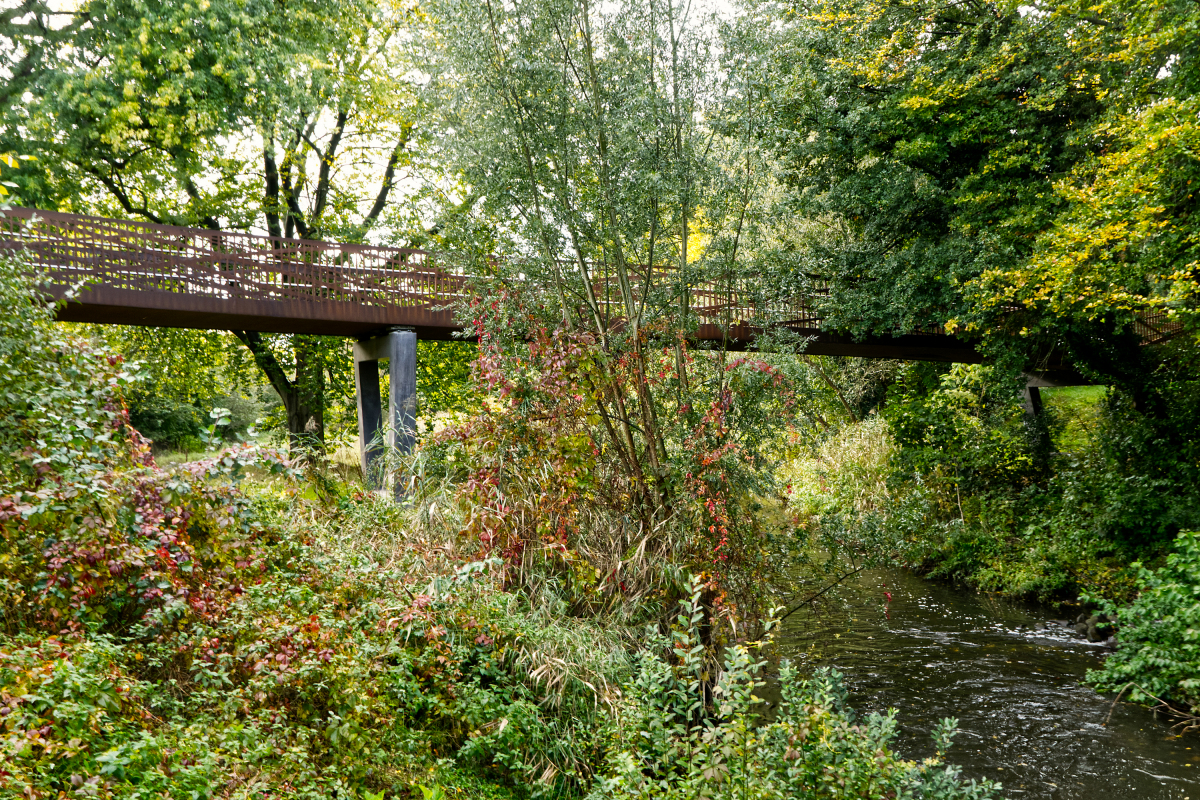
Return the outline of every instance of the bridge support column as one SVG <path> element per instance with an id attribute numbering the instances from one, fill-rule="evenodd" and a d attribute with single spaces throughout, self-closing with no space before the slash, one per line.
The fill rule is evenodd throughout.
<path id="1" fill-rule="evenodd" d="M 384 448 L 380 438 L 382 432 L 386 432 L 386 447 L 393 452 L 406 455 L 411 452 L 415 442 L 416 420 L 416 348 L 417 336 L 414 331 L 401 329 L 355 343 L 353 347 L 359 429 L 360 460 L 366 482 L 372 489 L 382 489 L 391 477 L 395 494 L 398 498 L 403 492 L 394 475 L 390 476 Z M 378 361 L 388 361 L 389 377 L 389 404 L 386 428 L 383 420 Z"/>
<path id="2" fill-rule="evenodd" d="M 1023 407 L 1027 415 L 1034 416 L 1040 415 L 1043 409 L 1043 405 L 1039 387 L 1036 385 L 1027 385 L 1024 391 Z"/>

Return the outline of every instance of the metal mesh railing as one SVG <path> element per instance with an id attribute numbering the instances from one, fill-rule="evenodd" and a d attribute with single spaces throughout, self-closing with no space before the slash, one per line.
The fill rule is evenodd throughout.
<path id="1" fill-rule="evenodd" d="M 323 305 L 343 317 L 363 308 L 363 318 L 380 309 L 432 312 L 471 298 L 473 280 L 482 270 L 477 266 L 423 250 L 291 239 L 27 209 L 11 209 L 0 215 L 0 251 L 26 250 L 33 262 L 61 286 L 77 283 L 137 293 L 175 295 L 173 307 L 186 307 L 189 298 L 203 299 L 205 308 L 212 308 L 211 300 L 238 301 L 264 311 L 272 306 L 275 316 L 300 313 L 282 305 L 304 300 L 306 318 L 321 317 Z M 820 303 L 828 294 L 827 282 L 809 275 L 803 291 L 786 298 L 764 298 L 756 281 L 705 280 L 687 287 L 689 306 L 712 337 L 715 327 L 779 325 L 810 331 L 821 329 Z M 612 321 L 625 314 L 611 273 L 601 264 L 592 264 L 593 289 Z M 1166 341 L 1181 332 L 1181 325 L 1164 314 L 1147 314 L 1134 324 L 1145 344 Z M 672 288 L 677 274 L 674 267 L 656 266 L 638 282 L 652 285 L 661 305 L 676 304 L 680 290 Z M 435 326 L 456 331 L 452 315 L 442 314 Z M 940 328 L 907 332 L 944 338 Z M 136 294 L 124 302 L 138 308 Z"/>
<path id="2" fill-rule="evenodd" d="M 61 286 L 81 282 L 107 289 L 180 295 L 177 299 L 200 298 L 270 304 L 293 301 L 345 304 L 365 308 L 432 310 L 445 308 L 469 297 L 471 279 L 479 270 L 423 250 L 282 238 L 27 209 L 12 209 L 0 217 L 0 250 L 25 250 L 33 262 Z M 739 325 L 770 319 L 782 324 L 811 329 L 821 326 L 816 303 L 824 293 L 823 284 L 808 296 L 767 303 L 746 288 L 732 288 L 717 280 L 689 287 L 689 305 L 703 323 Z M 623 316 L 623 307 L 614 295 L 612 277 L 600 277 L 594 291 L 609 298 L 604 304 L 614 319 Z M 651 282 L 660 293 L 670 282 L 671 267 L 655 267 Z M 320 315 L 319 306 L 308 311 Z"/>
<path id="3" fill-rule="evenodd" d="M 0 249 L 25 249 L 34 263 L 47 271 L 55 282 L 87 281 L 114 289 L 174 293 L 227 300 L 335 302 L 370 307 L 383 306 L 429 308 L 446 305 L 461 295 L 466 279 L 462 272 L 435 261 L 428 252 L 421 250 L 311 241 L 118 220 L 54 212 L 13 209 L 0 218 Z"/>

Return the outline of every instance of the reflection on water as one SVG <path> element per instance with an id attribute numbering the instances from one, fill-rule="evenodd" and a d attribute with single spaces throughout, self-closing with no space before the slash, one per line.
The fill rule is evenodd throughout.
<path id="1" fill-rule="evenodd" d="M 906 758 L 922 758 L 933 754 L 929 733 L 942 717 L 957 717 L 960 726 L 948 759 L 963 767 L 964 777 L 1001 780 L 1004 796 L 1014 798 L 1077 799 L 1200 800 L 1200 736 L 1171 739 L 1166 727 L 1143 708 L 1119 704 L 1106 725 L 1112 701 L 1077 683 L 1087 670 L 1100 664 L 1103 648 L 1042 626 L 1052 616 L 1049 611 L 956 590 L 896 571 L 866 573 L 842 593 L 843 603 L 827 613 L 822 630 L 813 631 L 814 620 L 788 619 L 782 637 L 784 653 L 811 666 L 832 665 L 845 673 L 853 707 L 862 712 L 897 709 L 901 734 L 894 746 Z"/>

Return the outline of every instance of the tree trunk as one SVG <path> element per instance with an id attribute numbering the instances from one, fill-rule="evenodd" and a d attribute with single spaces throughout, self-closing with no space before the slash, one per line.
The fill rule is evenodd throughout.
<path id="1" fill-rule="evenodd" d="M 294 396 L 290 403 L 285 402 L 288 413 L 289 441 L 293 449 L 299 447 L 318 453 L 324 453 L 324 407 L 325 385 L 321 342 L 319 337 L 307 335 L 297 335 L 293 338 L 296 361 L 296 380 L 294 386 Z"/>
<path id="2" fill-rule="evenodd" d="M 324 452 L 324 376 L 319 337 L 300 335 L 294 336 L 294 349 L 296 360 L 296 381 L 290 380 L 260 333 L 253 331 L 233 331 L 252 353 L 256 363 L 279 395 L 286 410 L 290 449 L 295 452 Z"/>

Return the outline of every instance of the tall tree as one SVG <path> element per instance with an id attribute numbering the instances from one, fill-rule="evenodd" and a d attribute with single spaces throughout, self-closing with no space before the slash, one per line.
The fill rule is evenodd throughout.
<path id="1" fill-rule="evenodd" d="M 440 113 L 441 150 L 479 201 L 469 218 L 474 224 L 458 241 L 486 240 L 495 250 L 480 265 L 479 301 L 466 310 L 481 334 L 480 372 L 504 410 L 487 403 L 459 434 L 473 471 L 464 484 L 487 510 L 471 520 L 485 544 L 515 555 L 577 543 L 601 563 L 636 575 L 637 592 L 657 584 L 641 566 L 667 555 L 710 575 L 713 588 L 752 603 L 750 586 L 769 572 L 761 531 L 742 505 L 771 481 L 772 443 L 797 416 L 786 378 L 765 362 L 730 359 L 726 347 L 699 353 L 690 344 L 701 323 L 727 328 L 752 315 L 744 293 L 749 278 L 742 250 L 752 205 L 766 178 L 736 124 L 717 130 L 708 124 L 741 75 L 736 63 L 721 69 L 715 23 L 677 0 L 517 0 L 506 3 L 440 0 L 430 7 L 430 92 Z"/>
<path id="2" fill-rule="evenodd" d="M 39 161 L 21 177 L 22 200 L 36 206 L 263 233 L 285 238 L 360 240 L 373 232 L 382 237 L 411 228 L 414 215 L 396 206 L 397 187 L 412 166 L 417 106 L 404 75 L 410 71 L 401 53 L 411 9 L 385 0 L 213 0 L 143 3 L 126 0 L 93 0 L 61 13 L 40 0 L 28 0 L 0 16 L 0 48 L 15 66 L 6 78 L 0 121 L 0 152 L 18 142 Z M 236 332 L 285 404 L 292 441 L 323 442 L 327 367 L 344 342 L 308 336 L 280 336 Z"/>
<path id="3" fill-rule="evenodd" d="M 1159 310 L 1186 321 L 1195 310 L 1193 197 L 1188 186 L 1198 165 L 1194 152 L 1194 30 L 1200 15 L 1188 3 L 1082 2 L 1009 3 L 932 0 L 804 0 L 748 4 L 743 31 L 760 61 L 762 106 L 772 124 L 764 138 L 782 168 L 787 187 L 785 209 L 808 221 L 790 241 L 793 268 L 829 282 L 828 325 L 860 335 L 944 328 L 983 337 L 986 345 L 1027 368 L 1057 349 L 1097 375 L 1136 381 L 1138 319 Z"/>
<path id="4" fill-rule="evenodd" d="M 695 320 L 688 307 L 689 284 L 697 276 L 686 251 L 702 196 L 706 165 L 698 156 L 704 135 L 697 126 L 707 52 L 681 6 L 669 0 L 649 0 L 603 8 L 586 0 L 520 0 L 504 3 L 447 0 L 433 5 L 432 68 L 447 130 L 445 149 L 471 189 L 483 198 L 479 211 L 495 229 L 503 258 L 496 267 L 503 281 L 534 284 L 547 294 L 539 324 L 592 334 L 601 343 L 601 357 L 628 357 L 635 378 L 627 383 L 621 369 L 600 370 L 594 399 L 611 448 L 619 455 L 649 522 L 665 512 L 666 444 L 649 383 L 648 335 L 674 342 L 675 348 Z M 504 323 L 488 333 L 507 339 Z"/>

